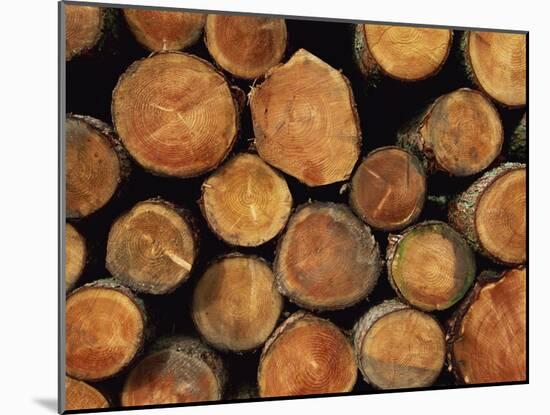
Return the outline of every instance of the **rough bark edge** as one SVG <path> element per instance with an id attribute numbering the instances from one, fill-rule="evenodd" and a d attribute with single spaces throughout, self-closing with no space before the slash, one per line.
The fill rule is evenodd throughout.
<path id="1" fill-rule="evenodd" d="M 104 278 L 86 284 L 76 289 L 69 294 L 67 299 L 81 291 L 93 288 L 109 289 L 117 291 L 130 299 L 136 306 L 140 312 L 143 323 L 143 331 L 142 335 L 139 339 L 139 344 L 133 357 L 119 368 L 117 372 L 110 375 L 97 378 L 89 378 L 83 379 L 67 373 L 71 378 L 87 382 L 99 382 L 126 373 L 129 369 L 143 353 L 145 346 L 154 335 L 154 328 L 151 323 L 145 304 L 142 299 L 138 297 L 127 287 L 118 282 L 113 278 Z"/>
<path id="2" fill-rule="evenodd" d="M 268 164 L 275 169 L 283 172 L 294 178 L 301 183 L 309 187 L 316 187 L 325 186 L 349 180 L 360 157 L 363 140 L 361 127 L 356 102 L 351 83 L 348 78 L 344 75 L 342 70 L 336 69 L 320 58 L 303 48 L 300 48 L 285 62 L 274 66 L 265 74 L 261 84 L 257 86 L 252 85 L 248 94 L 248 103 L 250 108 L 252 128 L 255 136 L 253 143 L 253 147 L 261 158 Z M 357 151 L 357 154 L 353 165 L 349 172 L 342 178 L 321 184 L 311 184 L 306 182 L 303 178 L 299 178 L 272 164 L 261 156 L 258 150 L 258 140 L 266 140 L 266 136 L 256 120 L 255 111 L 252 110 L 256 93 L 263 87 L 265 83 L 273 74 L 291 61 L 299 52 L 304 51 L 333 70 L 338 72 L 346 85 L 352 114 L 357 132 L 357 136 L 353 144 Z"/>
<path id="3" fill-rule="evenodd" d="M 446 323 L 446 332 L 445 339 L 447 348 L 446 357 L 448 367 L 448 371 L 452 373 L 458 384 L 466 384 L 461 373 L 453 352 L 454 344 L 462 338 L 460 332 L 463 320 L 473 303 L 476 302 L 482 289 L 488 285 L 496 283 L 505 278 L 507 273 L 514 269 L 508 269 L 500 272 L 491 270 L 482 272 L 477 278 L 476 282 L 468 294 L 463 300 Z M 522 266 L 517 269 L 523 269 Z"/>
<path id="4" fill-rule="evenodd" d="M 83 383 L 90 387 L 94 389 L 106 400 L 107 404 L 107 408 L 112 408 L 114 401 L 111 395 L 109 394 L 105 385 L 95 383 L 93 384 L 87 381 L 77 379 L 65 374 L 65 380 L 64 380 L 66 386 L 66 377 L 72 381 Z M 87 410 L 91 411 L 95 409 L 101 409 L 99 408 L 80 408 L 83 410 Z M 66 406 L 66 394 L 65 399 L 64 405 Z M 67 410 L 65 407 L 62 409 Z"/>
<path id="5" fill-rule="evenodd" d="M 68 113 L 65 118 L 82 122 L 102 137 L 104 137 L 115 153 L 119 163 L 119 175 L 117 187 L 110 198 L 100 207 L 85 216 L 80 215 L 66 208 L 66 218 L 77 220 L 91 216 L 105 207 L 112 201 L 120 197 L 124 187 L 126 185 L 132 170 L 128 153 L 122 144 L 119 138 L 110 125 L 90 116 Z"/>
<path id="6" fill-rule="evenodd" d="M 527 165 L 520 163 L 512 163 L 508 162 L 486 172 L 483 176 L 478 179 L 467 189 L 456 197 L 449 203 L 448 212 L 448 220 L 450 225 L 462 235 L 474 250 L 486 257 L 499 264 L 515 266 L 519 264 L 509 263 L 503 261 L 489 253 L 481 244 L 475 225 L 475 220 L 477 212 L 477 207 L 485 191 L 498 179 L 504 175 L 514 170 L 525 169 Z"/>
<path id="7" fill-rule="evenodd" d="M 383 261 L 382 260 L 379 246 L 369 226 L 360 220 L 347 205 L 341 203 L 329 202 L 309 201 L 297 207 L 291 214 L 283 233 L 279 238 L 276 245 L 273 269 L 276 285 L 279 292 L 293 303 L 312 312 L 329 311 L 341 310 L 352 306 L 367 299 L 376 286 L 381 274 Z M 301 210 L 309 207 L 330 208 L 348 212 L 355 219 L 363 237 L 365 243 L 369 242 L 372 246 L 370 252 L 372 259 L 371 265 L 374 268 L 372 273 L 373 279 L 372 287 L 353 301 L 342 305 L 334 306 L 326 306 L 312 305 L 301 301 L 289 292 L 282 281 L 282 273 L 279 269 L 279 259 L 284 237 L 293 223 L 296 216 Z"/>
<path id="8" fill-rule="evenodd" d="M 199 199 L 197 202 L 202 215 L 208 227 L 217 239 L 235 248 L 255 248 L 267 243 L 278 238 L 283 232 L 293 212 L 292 206 L 294 202 L 294 200 L 286 179 L 278 170 L 269 164 L 256 153 L 251 151 L 245 151 L 234 154 L 226 159 L 220 167 L 208 177 L 204 181 L 201 186 L 201 194 Z M 271 171 L 276 176 L 283 180 L 290 196 L 290 203 L 291 205 L 285 220 L 277 233 L 272 237 L 254 245 L 245 245 L 234 243 L 231 241 L 225 239 L 216 228 L 217 224 L 211 223 L 207 216 L 204 201 L 204 189 L 208 186 L 207 181 L 211 178 L 225 171 L 235 159 L 243 154 L 248 155 L 252 155 L 258 157 Z"/>
<path id="9" fill-rule="evenodd" d="M 527 156 L 527 137 L 526 116 L 525 112 L 519 123 L 516 127 L 510 139 L 508 146 L 508 154 L 510 159 L 516 160 L 520 162 L 526 162 Z"/>
<path id="10" fill-rule="evenodd" d="M 428 199 L 427 192 L 427 177 L 426 172 L 422 163 L 412 152 L 405 148 L 397 146 L 383 146 L 375 149 L 369 153 L 362 159 L 358 165 L 359 166 L 371 156 L 380 151 L 391 150 L 389 149 L 398 150 L 407 153 L 411 158 L 423 177 L 425 186 L 425 190 L 422 199 L 418 213 L 414 215 L 405 223 L 396 227 L 387 227 L 381 228 L 367 222 L 367 221 L 359 211 L 358 205 L 352 197 L 353 189 L 353 179 L 358 170 L 356 168 L 355 171 L 349 182 L 349 188 L 350 190 L 348 203 L 354 213 L 370 227 L 377 230 L 388 232 L 400 230 L 405 228 L 415 222 L 421 214 L 427 199 Z"/>
<path id="11" fill-rule="evenodd" d="M 399 234 L 394 234 L 390 233 L 388 236 L 388 242 L 386 254 L 387 276 L 390 284 L 400 300 L 412 307 L 428 313 L 434 311 L 438 311 L 445 310 L 451 307 L 463 298 L 471 287 L 475 280 L 476 269 L 477 267 L 474 254 L 472 251 L 473 265 L 473 271 L 469 281 L 466 278 L 464 288 L 446 303 L 447 305 L 443 308 L 439 308 L 427 309 L 413 304 L 402 294 L 394 280 L 392 269 L 393 260 L 401 242 L 403 241 L 408 234 L 412 233 L 422 227 L 429 226 L 441 226 L 446 227 L 455 232 L 466 242 L 460 233 L 446 223 L 438 220 L 428 220 L 416 224 L 405 229 Z M 467 242 L 464 246 L 468 246 Z"/>
<path id="12" fill-rule="evenodd" d="M 93 6 L 99 9 L 100 15 L 100 22 L 99 29 L 95 37 L 92 42 L 88 45 L 84 45 L 79 49 L 72 50 L 70 54 L 65 51 L 65 63 L 69 62 L 73 59 L 86 54 L 90 52 L 96 48 L 101 43 L 103 43 L 99 41 L 102 40 L 105 34 L 105 30 L 108 26 L 106 20 L 110 19 L 107 12 L 109 10 L 105 7 Z M 84 4 L 64 4 L 64 13 L 66 13 L 66 6 L 80 7 L 87 6 Z M 61 34 L 66 43 L 66 33 Z"/>
<path id="13" fill-rule="evenodd" d="M 171 178 L 178 178 L 183 179 L 199 177 L 218 168 L 228 157 L 233 150 L 235 144 L 241 132 L 241 125 L 240 118 L 242 107 L 240 94 L 229 82 L 223 74 L 208 61 L 192 54 L 180 51 L 161 51 L 152 53 L 146 57 L 137 60 L 130 64 L 123 73 L 119 77 L 111 95 L 111 114 L 114 130 L 118 136 L 118 131 L 116 125 L 117 123 L 114 109 L 115 105 L 115 97 L 120 85 L 126 78 L 135 74 L 139 67 L 145 60 L 150 59 L 158 55 L 167 54 L 176 54 L 183 55 L 201 62 L 223 79 L 231 95 L 235 113 L 235 134 L 230 143 L 225 153 L 216 165 L 208 169 L 187 175 L 178 175 L 168 174 L 155 169 L 146 167 L 139 162 L 128 150 L 127 153 L 132 160 L 143 169 L 158 177 Z"/>
<path id="14" fill-rule="evenodd" d="M 204 343 L 209 345 L 213 348 L 222 352 L 235 354 L 238 355 L 243 355 L 257 350 L 263 346 L 277 328 L 277 323 L 280 321 L 283 314 L 284 306 L 284 296 L 277 290 L 281 298 L 281 304 L 278 317 L 273 330 L 265 341 L 246 349 L 236 351 L 219 344 L 215 344 L 207 340 L 199 328 L 194 315 L 194 293 L 198 282 L 206 272 L 211 267 L 224 260 L 234 258 L 242 258 L 258 260 L 267 266 L 271 271 L 273 275 L 274 284 L 276 284 L 275 274 L 271 265 L 266 259 L 254 254 L 245 254 L 238 252 L 232 252 L 220 255 L 212 260 L 205 266 L 194 287 L 190 306 L 190 315 L 194 326 L 200 338 Z"/>
<path id="15" fill-rule="evenodd" d="M 68 284 L 64 276 L 65 293 L 67 294 L 71 292 L 78 284 L 83 274 L 86 267 L 90 261 L 88 243 L 86 239 L 78 229 L 71 223 L 65 222 L 65 229 L 67 229 L 67 226 L 71 226 L 75 230 L 82 240 L 84 245 L 84 259 L 83 264 L 75 280 L 72 284 Z M 64 237 L 63 235 L 65 246 L 66 251 L 67 245 L 66 230 Z M 66 273 L 67 264 L 65 262 L 65 273 Z M 64 261 L 67 262 L 66 256 Z"/>
<path id="16" fill-rule="evenodd" d="M 126 218 L 135 208 L 142 204 L 148 203 L 160 205 L 173 211 L 178 214 L 190 230 L 190 234 L 193 240 L 193 263 L 191 268 L 186 277 L 182 278 L 179 282 L 172 287 L 165 289 L 156 289 L 144 283 L 138 283 L 129 278 L 118 275 L 112 270 L 107 260 L 107 254 L 105 258 L 105 267 L 111 274 L 113 278 L 136 292 L 145 294 L 160 295 L 170 294 L 187 281 L 188 281 L 195 269 L 199 251 L 200 238 L 198 228 L 196 221 L 190 212 L 183 208 L 165 200 L 158 196 L 156 197 L 139 201 L 126 211 L 117 217 L 113 222 L 110 227 L 107 240 L 107 251 L 109 247 L 109 242 L 114 224 L 122 219 Z"/>

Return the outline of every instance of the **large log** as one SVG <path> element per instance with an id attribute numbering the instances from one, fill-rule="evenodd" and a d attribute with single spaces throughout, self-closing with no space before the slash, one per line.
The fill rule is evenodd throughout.
<path id="1" fill-rule="evenodd" d="M 136 291 L 153 294 L 165 294 L 171 292 L 188 279 L 198 252 L 198 241 L 191 218 L 187 212 L 161 199 L 157 198 L 139 202 L 128 212 L 124 214 L 115 221 L 110 230 L 107 244 L 106 267 L 115 278 Z"/>
<path id="2" fill-rule="evenodd" d="M 72 5 L 64 4 L 65 18 L 65 39 L 66 43 L 65 50 L 65 57 L 67 61 L 93 48 L 99 40 L 102 34 L 104 22 L 104 9 L 99 7 L 79 5 Z"/>
<path id="3" fill-rule="evenodd" d="M 162 51 L 174 51 L 186 49 L 194 44 L 200 39 L 206 19 L 206 15 L 200 13 L 168 11 L 124 8 L 123 11 L 124 17 L 128 26 L 138 42 L 148 50 L 153 52 Z"/>
<path id="4" fill-rule="evenodd" d="M 283 300 L 276 288 L 273 273 L 267 263 L 258 257 L 235 254 L 217 259 L 200 278 L 194 291 L 191 313 L 192 318 L 201 336 L 215 348 L 226 351 L 241 352 L 252 350 L 262 345 L 273 331 L 281 313 L 283 305 Z"/>
<path id="5" fill-rule="evenodd" d="M 114 125 L 124 145 L 135 160 L 145 168 L 156 174 L 186 178 L 200 175 L 216 168 L 228 154 L 237 136 L 239 115 L 237 106 L 229 86 L 223 76 L 214 69 L 210 63 L 194 56 L 180 52 L 161 52 L 133 63 L 120 78 L 113 92 L 112 115 Z"/>
<path id="6" fill-rule="evenodd" d="M 353 95 L 349 82 L 344 75 L 304 49 L 300 49 L 284 64 L 275 67 L 267 74 L 266 79 L 261 85 L 253 87 L 249 95 L 256 148 L 259 154 L 265 161 L 309 186 L 318 186 L 348 180 L 360 153 L 361 133 Z"/>
<path id="7" fill-rule="evenodd" d="M 259 397 L 296 396 L 312 394 L 338 393 L 351 391 L 356 382 L 357 374 L 357 367 L 355 362 L 351 342 L 332 322 L 302 311 L 293 314 L 277 328 L 264 347 L 260 360 L 258 372 Z"/>
<path id="8" fill-rule="evenodd" d="M 287 44 L 287 33 L 285 20 L 265 17 L 220 15 L 210 14 L 207 19 L 205 30 L 205 42 L 210 54 L 221 68 L 240 78 L 249 79 L 254 79 L 263 75 L 282 60 Z"/>
<path id="9" fill-rule="evenodd" d="M 186 337 L 172 337 L 159 340 L 153 345 L 151 351 L 131 370 L 124 383 L 121 395 L 121 406 L 134 406 L 183 403 L 220 400 L 223 396 L 226 380 L 226 374 L 220 356 L 197 339 Z"/>
<path id="10" fill-rule="evenodd" d="M 476 265 L 474 253 L 461 235 L 448 225 L 438 221 L 426 221 L 408 228 L 398 235 L 389 235 L 386 256 L 389 282 L 401 299 L 412 305 L 425 311 L 442 310 L 449 308 L 461 299 L 470 287 L 475 277 Z"/>
<path id="11" fill-rule="evenodd" d="M 81 275 L 86 264 L 87 255 L 86 242 L 83 237 L 71 224 L 67 223 L 65 231 L 65 287 L 67 292 L 71 290 L 77 282 Z"/>
<path id="12" fill-rule="evenodd" d="M 103 393 L 94 387 L 84 382 L 65 376 L 65 401 L 64 410 L 88 410 L 104 408 L 109 408 L 110 404 L 107 398 L 103 394 Z"/>
<path id="13" fill-rule="evenodd" d="M 526 165 L 519 163 L 505 163 L 486 173 L 450 203 L 448 214 L 450 224 L 463 234 L 473 247 L 479 252 L 496 262 L 509 265 L 523 264 L 526 260 L 526 247 L 527 239 L 526 216 L 527 212 L 526 175 Z"/>
<path id="14" fill-rule="evenodd" d="M 520 107 L 526 105 L 527 93 L 527 54 L 526 35 L 497 32 L 466 31 L 461 40 L 461 48 L 466 74 L 476 86 L 502 105 L 509 107 Z"/>
<path id="15" fill-rule="evenodd" d="M 356 214 L 372 227 L 385 231 L 391 231 L 401 229 L 409 225 L 417 219 L 423 208 L 426 197 L 426 175 L 421 163 L 415 156 L 398 147 L 381 147 L 369 153 L 356 170 L 351 181 L 351 189 L 349 199 L 350 205 Z"/>
<path id="16" fill-rule="evenodd" d="M 475 174 L 485 169 L 494 161 L 501 151 L 503 140 L 503 129 L 499 114 L 490 101 L 477 91 L 466 88 L 462 88 L 438 98 L 398 133 L 398 144 L 412 152 L 419 157 L 427 171 L 439 170 L 455 176 L 466 176 Z"/>
<path id="17" fill-rule="evenodd" d="M 146 340 L 150 333 L 147 314 L 143 304 L 130 290 L 112 279 L 104 279 L 87 284 L 77 289 L 70 294 L 66 302 L 66 373 L 71 377 L 79 380 L 98 381 L 117 375 L 131 364 L 139 354 Z"/>
<path id="18" fill-rule="evenodd" d="M 370 309 L 356 324 L 354 328 L 354 348 L 358 365 L 366 382 L 378 389 L 396 389 L 426 387 L 432 385 L 439 375 L 445 362 L 446 345 L 444 332 L 436 319 L 397 300 L 387 300 L 382 303 Z"/>
<path id="19" fill-rule="evenodd" d="M 525 269 L 514 269 L 495 274 L 487 273 L 481 275 L 473 289 L 450 320 L 447 337 L 449 346 L 449 367 L 461 383 L 472 384 L 523 381 L 527 380 L 527 343 L 526 298 L 527 294 Z"/>
<path id="20" fill-rule="evenodd" d="M 292 206 L 292 196 L 284 177 L 277 172 L 256 155 L 244 153 L 236 156 L 230 160 L 221 167 L 203 183 L 200 204 L 203 214 L 213 232 L 226 242 L 233 245 L 246 246 L 258 246 L 272 239 L 282 231 L 289 217 Z"/>
<path id="21" fill-rule="evenodd" d="M 332 203 L 316 202 L 300 206 L 291 218 L 277 249 L 274 268 L 279 290 L 297 304 L 311 310 L 321 310 L 342 309 L 353 305 L 366 298 L 376 284 L 381 270 L 381 263 L 378 245 L 368 226 L 360 221 L 346 205 Z"/>

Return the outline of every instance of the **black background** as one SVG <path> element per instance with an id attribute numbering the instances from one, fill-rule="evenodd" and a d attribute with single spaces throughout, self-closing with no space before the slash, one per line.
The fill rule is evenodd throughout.
<path id="1" fill-rule="evenodd" d="M 443 68 L 436 76 L 421 82 L 405 83 L 384 77 L 376 88 L 368 87 L 353 62 L 353 28 L 351 24 L 287 19 L 289 42 L 285 60 L 301 47 L 306 49 L 337 69 L 341 69 L 351 82 L 360 118 L 363 138 L 362 157 L 374 148 L 395 144 L 396 130 L 438 96 L 461 87 L 473 87 L 465 76 L 457 48 L 462 32 L 455 30 L 452 50 Z M 257 248 L 234 248 L 217 239 L 208 228 L 197 206 L 201 184 L 206 176 L 190 179 L 161 178 L 148 173 L 134 163 L 130 180 L 108 205 L 86 218 L 72 222 L 87 240 L 89 261 L 77 287 L 91 281 L 109 276 L 105 266 L 106 241 L 110 227 L 116 218 L 139 201 L 158 196 L 185 208 L 193 213 L 199 228 L 201 240 L 199 258 L 190 279 L 172 294 L 162 296 L 142 295 L 154 322 L 157 336 L 176 334 L 197 335 L 189 313 L 191 295 L 195 283 L 207 264 L 215 257 L 229 252 L 256 253 L 272 263 L 276 241 L 269 242 Z M 119 10 L 113 9 L 109 11 L 113 24 L 95 49 L 85 55 L 75 58 L 66 64 L 66 112 L 92 116 L 111 124 L 111 94 L 119 77 L 132 62 L 147 56 L 151 53 L 140 46 L 129 31 Z M 229 389 L 225 398 L 232 398 L 242 385 L 255 385 L 260 350 L 242 355 L 227 353 L 223 357 L 229 371 Z M 370 298 L 347 310 L 319 313 L 347 331 L 373 304 L 395 297 L 384 271 Z M 286 174 L 295 207 L 309 200 L 331 201 L 347 203 L 348 193 L 339 194 L 342 183 L 310 189 Z M 464 178 L 455 178 L 439 173 L 428 178 L 428 191 L 430 195 L 453 195 L 469 186 L 480 174 Z M 251 126 L 249 107 L 241 115 L 241 131 L 232 153 L 248 150 L 253 133 Z M 126 372 L 114 378 L 96 385 L 108 394 L 115 406 L 120 404 L 118 398 Z M 498 108 L 504 125 L 506 143 L 524 111 Z M 446 207 L 427 201 L 419 220 L 432 219 L 446 220 Z M 185 51 L 213 62 L 201 38 L 196 45 Z M 445 367 L 437 381 L 436 386 L 454 385 L 454 380 Z M 235 79 L 226 73 L 228 81 L 249 93 L 251 82 Z M 476 255 L 478 272 L 499 267 Z M 387 232 L 374 232 L 383 256 L 387 243 Z M 354 392 L 364 392 L 373 390 L 359 375 Z M 434 314 L 443 325 L 455 307 Z M 281 321 L 298 307 L 285 300 L 285 312 L 281 317 Z M 501 156 L 491 167 L 503 161 Z"/>

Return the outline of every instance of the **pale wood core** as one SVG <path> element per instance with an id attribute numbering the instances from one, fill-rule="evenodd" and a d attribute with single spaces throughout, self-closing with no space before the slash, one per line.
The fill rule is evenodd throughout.
<path id="1" fill-rule="evenodd" d="M 65 238 L 65 246 L 66 260 L 65 277 L 66 289 L 69 290 L 73 287 L 81 275 L 86 262 L 86 246 L 84 238 L 82 236 L 71 224 L 67 223 L 66 225 Z"/>
<path id="2" fill-rule="evenodd" d="M 68 61 L 80 53 L 93 47 L 100 37 L 103 26 L 103 11 L 98 7 L 75 5 L 69 5 L 65 4 L 65 25 L 66 47 L 66 60 Z"/>
<path id="3" fill-rule="evenodd" d="M 65 410 L 93 409 L 104 408 L 108 408 L 110 405 L 104 395 L 95 388 L 82 381 L 76 380 L 69 377 L 65 376 Z"/>

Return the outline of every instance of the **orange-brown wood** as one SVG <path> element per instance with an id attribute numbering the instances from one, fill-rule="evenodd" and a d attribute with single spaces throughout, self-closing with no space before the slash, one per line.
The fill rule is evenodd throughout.
<path id="1" fill-rule="evenodd" d="M 65 376 L 65 410 L 86 410 L 103 408 L 107 408 L 110 406 L 108 401 L 100 391 L 84 382 Z"/>
<path id="2" fill-rule="evenodd" d="M 86 263 L 87 250 L 85 241 L 83 237 L 72 225 L 67 223 L 65 233 L 65 250 L 66 260 L 65 277 L 66 291 L 70 291 L 80 277 Z"/>
<path id="3" fill-rule="evenodd" d="M 64 4 L 65 16 L 65 20 L 66 60 L 68 61 L 79 54 L 93 48 L 99 39 L 101 35 L 103 27 L 103 9 L 98 7 L 78 5 L 70 5 Z"/>

